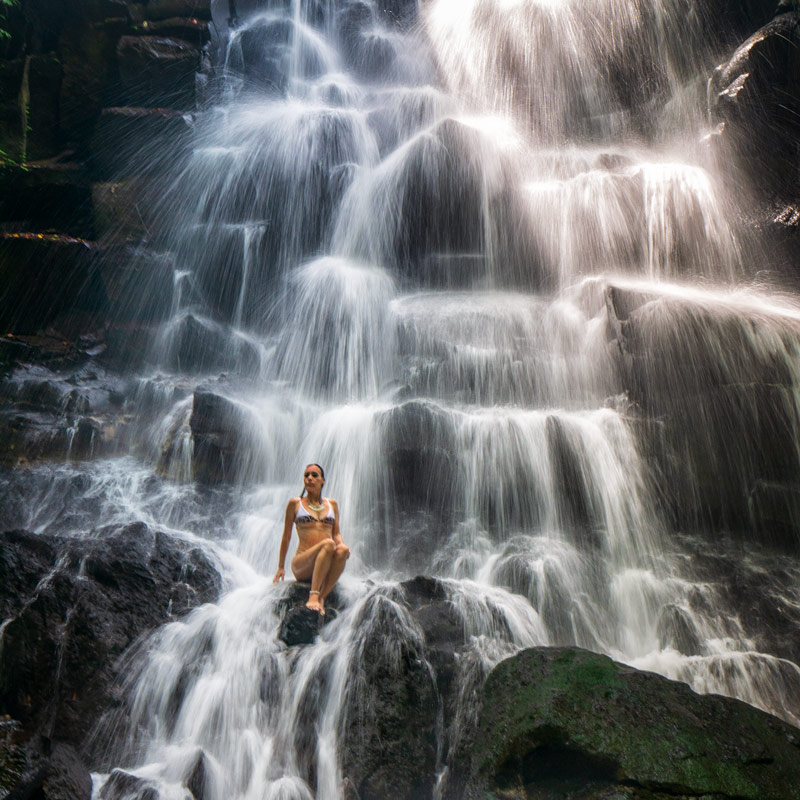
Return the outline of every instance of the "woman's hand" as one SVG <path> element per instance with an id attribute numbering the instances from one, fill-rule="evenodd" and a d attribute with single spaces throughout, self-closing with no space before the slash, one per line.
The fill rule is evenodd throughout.
<path id="1" fill-rule="evenodd" d="M 285 570 L 284 568 L 278 568 L 278 569 L 273 579 L 273 583 L 277 583 L 284 580 Z"/>

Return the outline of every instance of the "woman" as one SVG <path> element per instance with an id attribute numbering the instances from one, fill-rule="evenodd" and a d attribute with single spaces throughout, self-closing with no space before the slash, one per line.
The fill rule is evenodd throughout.
<path id="1" fill-rule="evenodd" d="M 296 554 L 291 563 L 292 571 L 297 581 L 311 581 L 311 587 L 306 607 L 325 615 L 325 601 L 344 569 L 351 550 L 343 543 L 339 528 L 339 513 L 337 500 L 322 499 L 322 491 L 325 481 L 324 469 L 317 464 L 310 464 L 304 470 L 304 489 L 300 496 L 290 499 L 286 509 L 283 535 L 280 549 L 279 566 L 273 580 L 274 584 L 284 579 L 284 566 L 291 536 L 292 525 L 296 525 L 299 542 Z"/>

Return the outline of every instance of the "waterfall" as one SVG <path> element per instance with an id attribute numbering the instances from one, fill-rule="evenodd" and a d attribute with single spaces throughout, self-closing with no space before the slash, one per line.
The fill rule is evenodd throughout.
<path id="1" fill-rule="evenodd" d="M 342 743 L 349 721 L 369 712 L 361 695 L 365 653 L 393 675 L 409 653 L 429 672 L 424 639 L 398 583 L 419 573 L 439 577 L 470 654 L 461 666 L 462 698 L 451 718 L 440 708 L 436 796 L 446 796 L 449 764 L 470 714 L 468 693 L 500 658 L 531 645 L 578 645 L 684 682 L 701 692 L 727 693 L 800 724 L 800 666 L 772 651 L 738 609 L 723 581 L 700 566 L 708 542 L 718 542 L 756 569 L 762 555 L 748 544 L 765 527 L 763 505 L 800 482 L 800 304 L 756 280 L 730 198 L 724 197 L 704 149 L 704 17 L 681 0 L 429 0 L 420 4 L 356 0 L 237 0 L 235 27 L 226 1 L 215 2 L 208 100 L 195 116 L 193 151 L 165 180 L 160 246 L 175 266 L 170 311 L 151 342 L 129 451 L 107 461 L 54 466 L 42 480 L 50 487 L 28 503 L 23 523 L 37 530 L 69 530 L 85 519 L 144 520 L 210 549 L 225 571 L 226 595 L 157 631 L 125 677 L 130 719 L 116 729 L 105 761 L 156 783 L 165 798 L 184 798 L 184 785 L 201 755 L 207 778 L 204 800 L 337 800 L 343 797 Z M 302 468 L 313 461 L 324 465 L 352 556 L 341 582 L 341 612 L 312 645 L 288 649 L 275 637 L 287 587 L 273 584 L 286 501 L 300 490 Z M 213 397 L 239 444 L 228 460 L 230 484 L 200 490 L 203 449 L 187 423 L 202 394 Z M 86 480 L 72 521 L 60 518 L 60 500 L 77 470 Z M 792 533 L 780 545 L 797 553 Z"/>

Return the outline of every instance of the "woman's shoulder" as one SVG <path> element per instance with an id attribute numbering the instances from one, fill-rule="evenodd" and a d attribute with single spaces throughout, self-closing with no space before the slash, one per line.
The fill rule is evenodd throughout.
<path id="1" fill-rule="evenodd" d="M 327 498 L 331 505 L 335 510 L 338 510 L 338 502 L 336 499 L 332 498 Z"/>

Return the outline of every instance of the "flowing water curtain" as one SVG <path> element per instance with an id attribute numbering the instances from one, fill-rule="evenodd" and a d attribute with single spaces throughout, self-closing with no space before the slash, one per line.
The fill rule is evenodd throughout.
<path id="1" fill-rule="evenodd" d="M 130 748 L 116 761 L 178 793 L 201 757 L 209 775 L 209 797 L 339 798 L 370 711 L 372 664 L 394 678 L 410 663 L 434 719 L 432 764 L 444 792 L 455 753 L 474 720 L 474 690 L 494 663 L 521 647 L 548 644 L 582 645 L 792 717 L 795 665 L 771 655 L 719 586 L 691 569 L 690 551 L 669 526 L 704 519 L 715 534 L 713 463 L 745 490 L 753 481 L 793 477 L 795 438 L 782 444 L 789 470 L 776 475 L 758 457 L 759 436 L 797 430 L 795 312 L 762 299 L 665 283 L 677 277 L 727 281 L 742 267 L 735 235 L 701 154 L 675 131 L 703 128 L 683 81 L 702 57 L 695 24 L 684 3 L 541 0 L 426 4 L 422 29 L 370 2 L 276 3 L 241 0 L 235 26 L 227 28 L 227 3 L 215 8 L 217 58 L 207 106 L 195 122 L 195 146 L 168 195 L 182 210 L 165 238 L 175 276 L 171 310 L 153 359 L 168 372 L 141 381 L 146 458 L 174 482 L 174 524 L 197 530 L 202 502 L 183 479 L 205 475 L 212 512 L 205 534 L 218 540 L 230 591 L 221 601 L 158 633 L 130 685 Z M 275 569 L 286 498 L 299 492 L 298 477 L 309 462 L 321 462 L 330 473 L 326 493 L 341 502 L 343 530 L 355 553 L 345 574 L 343 613 L 311 647 L 286 650 L 275 639 L 284 590 L 263 577 Z M 446 714 L 431 688 L 437 654 L 426 648 L 409 595 L 390 578 L 419 572 L 440 574 L 458 661 L 455 696 Z M 139 477 L 124 491 L 102 490 L 103 504 L 142 492 L 141 513 L 158 524 L 170 502 Z M 201 458 L 225 436 L 238 445 L 224 451 L 223 487 L 214 495 L 219 463 Z M 745 409 L 736 442 L 727 441 L 720 421 Z M 658 108 L 680 94 L 677 111 Z"/>
<path id="2" fill-rule="evenodd" d="M 541 143 L 558 143 L 564 139 L 614 139 L 639 125 L 650 126 L 659 99 L 664 101 L 675 95 L 684 81 L 700 73 L 703 55 L 704 12 L 701 5 L 677 0 L 659 0 L 653 3 L 636 0 L 602 0 L 588 4 L 572 0 L 470 0 L 466 3 L 438 0 L 425 8 L 424 20 L 449 87 L 479 109 L 518 116 Z"/>

